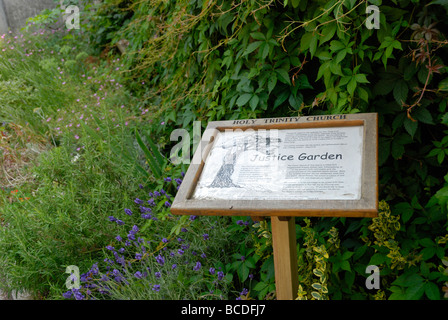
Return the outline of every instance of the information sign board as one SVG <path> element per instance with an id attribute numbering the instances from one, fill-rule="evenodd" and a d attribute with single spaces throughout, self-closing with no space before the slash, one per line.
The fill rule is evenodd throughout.
<path id="1" fill-rule="evenodd" d="M 377 113 L 366 113 L 365 114 L 335 115 L 219 121 L 209 123 L 171 208 L 173 214 L 280 216 L 330 216 L 371 217 L 377 215 L 378 193 L 378 155 Z"/>

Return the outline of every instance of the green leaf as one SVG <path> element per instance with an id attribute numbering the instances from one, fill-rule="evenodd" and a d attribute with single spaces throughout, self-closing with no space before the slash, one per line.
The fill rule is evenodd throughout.
<path id="1" fill-rule="evenodd" d="M 281 92 L 276 99 L 273 106 L 273 109 L 277 109 L 276 108 L 287 100 L 290 94 L 290 92 L 289 90 L 285 90 Z"/>
<path id="2" fill-rule="evenodd" d="M 322 298 L 322 297 L 318 292 L 312 291 L 314 292 L 311 292 L 312 297 L 316 299 L 317 300 L 321 300 Z"/>
<path id="3" fill-rule="evenodd" d="M 431 300 L 440 300 L 440 292 L 439 288 L 435 283 L 431 282 L 427 282 L 425 285 L 425 293 L 427 297 Z"/>
<path id="4" fill-rule="evenodd" d="M 347 8 L 347 9 L 351 10 L 354 6 L 356 4 L 356 0 L 348 0 L 350 1 L 345 1 L 344 4 Z"/>
<path id="5" fill-rule="evenodd" d="M 322 285 L 319 283 L 314 283 L 312 284 L 312 288 L 314 288 L 316 290 L 320 291 L 322 289 Z"/>
<path id="6" fill-rule="evenodd" d="M 316 52 L 315 56 L 321 60 L 323 61 L 327 61 L 332 59 L 331 53 L 328 51 L 324 49 L 320 49 Z"/>
<path id="7" fill-rule="evenodd" d="M 291 0 L 291 6 L 292 4 L 293 8 L 297 8 L 299 6 L 300 2 L 300 0 Z"/>
<path id="8" fill-rule="evenodd" d="M 335 60 L 331 60 L 333 61 L 330 61 L 330 69 L 332 73 L 337 75 L 344 76 L 344 75 L 341 68 L 341 64 L 337 63 Z"/>
<path id="9" fill-rule="evenodd" d="M 438 4 L 444 6 L 448 6 L 448 0 L 433 0 L 433 1 L 429 3 L 429 5 L 436 4 Z"/>
<path id="10" fill-rule="evenodd" d="M 407 202 L 401 202 L 394 206 L 394 211 L 401 216 L 402 219 L 405 224 L 411 217 L 412 217 L 414 210 L 411 205 Z"/>
<path id="11" fill-rule="evenodd" d="M 403 122 L 405 129 L 412 138 L 413 138 L 416 132 L 418 127 L 418 123 L 417 121 L 413 121 L 407 117 L 406 117 Z"/>
<path id="12" fill-rule="evenodd" d="M 262 60 L 265 60 L 269 53 L 270 47 L 267 43 L 266 43 L 263 44 L 262 53 Z"/>
<path id="13" fill-rule="evenodd" d="M 436 247 L 426 247 L 428 248 L 424 248 L 420 253 L 422 254 L 422 259 L 424 260 L 428 260 L 432 258 L 435 255 L 436 251 Z"/>
<path id="14" fill-rule="evenodd" d="M 404 68 L 403 77 L 405 81 L 410 81 L 414 75 L 417 71 L 417 69 L 415 63 L 410 63 Z"/>
<path id="15" fill-rule="evenodd" d="M 291 93 L 288 100 L 291 106 L 294 110 L 299 110 L 300 107 L 303 101 L 303 97 L 300 93 L 295 96 Z"/>
<path id="16" fill-rule="evenodd" d="M 338 63 L 340 63 L 345 57 L 347 53 L 347 51 L 348 50 L 344 49 L 342 50 L 337 53 L 335 61 Z"/>
<path id="17" fill-rule="evenodd" d="M 390 287 L 391 292 L 394 292 L 389 296 L 389 300 L 406 300 L 405 292 L 403 288 L 397 286 L 394 286 Z"/>
<path id="18" fill-rule="evenodd" d="M 356 74 L 355 77 L 357 82 L 360 83 L 369 83 L 369 81 L 367 79 L 365 74 Z"/>
<path id="19" fill-rule="evenodd" d="M 300 93 L 295 96 L 291 93 L 289 97 L 289 103 L 294 110 L 299 110 L 300 106 L 301 106 L 303 101 L 303 97 Z"/>
<path id="20" fill-rule="evenodd" d="M 241 107 L 242 106 L 246 105 L 252 97 L 254 95 L 251 93 L 246 93 L 242 95 L 237 99 L 236 104 Z"/>
<path id="21" fill-rule="evenodd" d="M 411 274 L 407 274 L 405 278 L 404 276 L 404 283 L 401 285 L 408 287 L 416 286 L 417 285 L 424 282 L 424 280 L 419 274 L 413 273 Z"/>
<path id="22" fill-rule="evenodd" d="M 277 78 L 275 74 L 271 74 L 271 75 L 268 80 L 268 93 L 270 94 L 275 87 L 277 82 Z"/>
<path id="23" fill-rule="evenodd" d="M 355 251 L 355 255 L 354 253 L 353 259 L 356 260 L 363 256 L 367 250 L 368 247 L 366 246 L 362 246 L 358 247 Z M 358 226 L 356 229 L 357 229 L 360 227 Z M 353 224 L 352 222 L 350 226 Z"/>
<path id="24" fill-rule="evenodd" d="M 369 265 L 375 265 L 377 266 L 384 263 L 386 260 L 386 256 L 382 253 L 375 253 L 371 258 L 369 262 Z"/>
<path id="25" fill-rule="evenodd" d="M 313 57 L 317 49 L 318 39 L 317 35 L 313 35 L 313 36 L 310 43 L 309 51 L 311 55 L 311 57 Z"/>
<path id="26" fill-rule="evenodd" d="M 341 260 L 340 266 L 342 270 L 345 270 L 351 272 L 351 269 L 350 264 L 347 260 L 343 260 L 342 262 Z"/>
<path id="27" fill-rule="evenodd" d="M 360 99 L 366 102 L 369 102 L 369 95 L 367 91 L 361 87 L 358 86 L 357 89 L 358 94 Z"/>
<path id="28" fill-rule="evenodd" d="M 278 77 L 278 79 L 282 82 L 286 84 L 291 85 L 290 77 L 289 76 L 288 72 L 284 69 L 276 69 L 275 72 L 277 73 Z"/>
<path id="29" fill-rule="evenodd" d="M 319 40 L 319 46 L 331 39 L 334 35 L 336 31 L 337 27 L 337 26 L 336 22 L 330 22 L 332 23 L 328 23 L 324 28 L 323 27 L 321 33 L 322 35 Z"/>
<path id="30" fill-rule="evenodd" d="M 407 83 L 403 80 L 399 80 L 395 85 L 393 90 L 393 94 L 396 101 L 400 106 L 404 104 L 406 101 L 408 93 L 408 87 Z"/>
<path id="31" fill-rule="evenodd" d="M 312 32 L 306 32 L 302 37 L 300 43 L 300 49 L 302 53 L 307 52 L 305 51 L 309 50 L 311 43 L 315 37 Z"/>
<path id="32" fill-rule="evenodd" d="M 257 267 L 255 265 L 255 261 L 253 257 L 250 257 L 248 258 L 244 261 L 244 263 L 248 268 L 253 268 Z"/>
<path id="33" fill-rule="evenodd" d="M 313 57 L 316 51 L 318 42 L 318 38 L 316 34 L 313 33 L 315 32 L 306 32 L 302 37 L 300 43 L 300 49 L 302 53 L 309 51 L 311 55 L 311 57 Z"/>
<path id="34" fill-rule="evenodd" d="M 322 278 L 320 277 L 324 276 L 324 272 L 322 270 L 315 268 L 314 270 L 313 268 L 313 272 L 317 277 Z"/>
<path id="35" fill-rule="evenodd" d="M 435 245 L 434 241 L 432 239 L 428 238 L 424 238 L 419 241 L 419 242 L 422 246 L 427 247 L 434 247 Z"/>
<path id="36" fill-rule="evenodd" d="M 418 300 L 421 298 L 425 291 L 425 284 L 422 280 L 421 282 L 417 282 L 411 286 L 410 286 L 406 289 L 405 294 L 406 300 Z"/>
<path id="37" fill-rule="evenodd" d="M 330 62 L 332 61 L 326 61 L 320 65 L 316 79 L 316 81 L 320 79 L 326 72 L 328 72 L 330 66 Z"/>
<path id="38" fill-rule="evenodd" d="M 356 81 L 354 77 L 352 77 L 347 85 L 347 90 L 351 96 L 353 95 L 357 85 Z"/>
<path id="39" fill-rule="evenodd" d="M 390 93 L 393 90 L 395 81 L 391 80 L 381 79 L 375 84 L 374 88 L 374 92 L 379 95 L 386 95 Z"/>
<path id="40" fill-rule="evenodd" d="M 243 282 L 248 278 L 250 271 L 250 270 L 246 265 L 242 263 L 237 270 L 237 272 L 241 282 Z"/>
<path id="41" fill-rule="evenodd" d="M 256 291 L 261 291 L 269 286 L 270 285 L 264 282 L 258 282 L 254 287 L 253 289 Z"/>
<path id="42" fill-rule="evenodd" d="M 355 272 L 345 272 L 345 277 L 344 277 L 348 288 L 350 288 L 352 287 L 355 280 L 356 275 Z"/>
<path id="43" fill-rule="evenodd" d="M 265 35 L 263 33 L 259 32 L 255 32 L 250 34 L 253 39 L 258 40 L 262 40 L 262 41 L 266 40 Z"/>
<path id="44" fill-rule="evenodd" d="M 313 89 L 313 88 L 310 83 L 309 84 L 308 78 L 306 74 L 300 74 L 295 81 L 295 85 L 299 88 L 297 89 Z"/>
<path id="45" fill-rule="evenodd" d="M 341 41 L 338 40 L 334 40 L 330 42 L 330 50 L 334 52 L 347 48 L 346 47 Z"/>
<path id="46" fill-rule="evenodd" d="M 440 91 L 448 91 L 448 78 L 444 78 L 446 79 L 441 80 L 439 83 L 438 87 Z"/>
<path id="47" fill-rule="evenodd" d="M 417 76 L 419 80 L 422 84 L 425 84 L 428 78 L 428 74 L 429 76 L 429 81 L 430 81 L 432 76 L 429 74 L 429 70 L 426 68 L 425 67 L 421 67 L 418 72 L 417 75 Z"/>
<path id="48" fill-rule="evenodd" d="M 438 154 L 437 159 L 439 164 L 441 164 L 444 160 L 445 156 L 445 152 L 443 150 L 439 150 L 441 151 Z"/>
<path id="49" fill-rule="evenodd" d="M 257 95 L 253 95 L 249 102 L 249 104 L 252 110 L 255 111 L 256 108 L 260 100 L 258 96 Z"/>
<path id="50" fill-rule="evenodd" d="M 243 55 L 247 55 L 251 53 L 257 49 L 262 43 L 265 43 L 262 41 L 257 41 L 250 43 L 245 50 Z"/>
<path id="51" fill-rule="evenodd" d="M 433 119 L 431 114 L 426 108 L 422 107 L 419 107 L 415 109 L 415 110 L 412 114 L 413 118 L 417 120 L 426 124 L 434 124 Z"/>
<path id="52" fill-rule="evenodd" d="M 401 50 L 403 50 L 402 47 L 402 46 L 399 40 L 394 40 L 391 45 L 394 48 Z"/>
<path id="53" fill-rule="evenodd" d="M 344 260 L 347 260 L 353 256 L 354 252 L 349 251 L 345 251 L 342 256 L 343 261 Z"/>

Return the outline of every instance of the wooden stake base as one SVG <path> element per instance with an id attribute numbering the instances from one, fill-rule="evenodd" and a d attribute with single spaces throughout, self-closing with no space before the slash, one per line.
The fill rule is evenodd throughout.
<path id="1" fill-rule="evenodd" d="M 272 237 L 274 256 L 275 277 L 277 297 L 278 300 L 292 300 L 296 299 L 298 290 L 298 271 L 296 245 L 295 218 L 285 217 L 271 216 Z"/>

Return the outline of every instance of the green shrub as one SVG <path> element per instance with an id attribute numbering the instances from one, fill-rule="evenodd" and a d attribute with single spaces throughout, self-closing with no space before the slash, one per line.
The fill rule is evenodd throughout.
<path id="1" fill-rule="evenodd" d="M 445 279 L 438 271 L 446 254 L 447 213 L 446 142 L 447 109 L 446 104 L 446 6 L 441 2 L 398 0 L 389 2 L 377 1 L 269 1 L 262 4 L 251 1 L 232 2 L 231 1 L 144 1 L 128 7 L 133 13 L 132 20 L 112 36 L 112 44 L 121 39 L 128 39 L 130 44 L 123 60 L 129 71 L 128 85 L 149 108 L 162 126 L 152 126 L 152 132 L 167 149 L 172 145 L 168 135 L 178 126 L 190 130 L 193 121 L 201 121 L 204 128 L 208 121 L 296 115 L 374 112 L 379 114 L 379 141 L 380 199 L 386 200 L 390 212 L 387 219 L 311 219 L 312 231 L 302 226 L 298 231 L 299 251 L 309 245 L 307 258 L 300 257 L 305 264 L 299 275 L 308 298 L 359 299 L 389 298 L 438 299 Z M 330 229 L 338 235 L 341 245 L 327 259 L 319 258 L 326 266 L 325 290 L 312 295 L 314 282 L 309 282 L 316 253 L 326 257 Z M 366 265 L 374 263 L 380 266 L 384 283 L 381 292 L 366 291 L 364 284 Z M 366 8 L 370 4 L 380 8 L 380 29 L 369 29 L 366 25 Z M 380 220 L 382 228 L 396 232 L 386 235 L 386 243 L 364 242 Z M 413 274 L 418 286 L 407 287 L 401 280 Z M 261 281 L 257 288 L 268 287 L 273 281 Z M 314 233 L 314 245 L 306 244 Z"/>

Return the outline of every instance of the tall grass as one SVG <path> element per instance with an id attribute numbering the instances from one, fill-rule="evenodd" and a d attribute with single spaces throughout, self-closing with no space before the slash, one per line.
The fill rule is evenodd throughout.
<path id="1" fill-rule="evenodd" d="M 69 290 L 62 295 L 66 298 L 85 299 L 149 300 L 168 299 L 180 300 L 185 299 L 228 299 L 231 287 L 231 275 L 224 275 L 225 253 L 229 245 L 229 233 L 226 229 L 230 220 L 216 217 L 205 217 L 187 216 L 179 217 L 171 216 L 168 209 L 176 186 L 180 183 L 180 179 L 166 178 L 163 185 L 148 193 L 146 188 L 142 188 L 133 205 L 109 217 L 107 223 L 120 226 L 116 236 L 105 248 L 105 259 L 96 263 L 81 275 L 81 288 Z"/>
<path id="2" fill-rule="evenodd" d="M 191 225 L 187 217 L 176 218 L 169 215 L 170 197 L 160 198 L 153 210 L 155 220 L 144 217 L 124 215 L 123 220 L 130 219 L 125 226 L 139 225 L 140 237 L 146 241 L 139 253 L 147 258 L 130 265 L 114 266 L 101 264 L 106 259 L 117 259 L 114 252 L 104 248 L 118 247 L 117 236 L 124 228 L 108 220 L 110 216 L 118 217 L 134 206 L 133 212 L 144 209 L 135 207 L 138 195 L 143 199 L 148 190 L 167 191 L 172 199 L 176 191 L 173 177 L 178 177 L 184 168 L 171 166 L 163 155 L 157 136 L 153 135 L 150 110 L 123 87 L 122 65 L 119 58 L 99 60 L 91 56 L 86 43 L 75 37 L 66 37 L 61 30 L 48 36 L 45 30 L 33 34 L 0 40 L 0 119 L 8 127 L 21 126 L 32 136 L 38 136 L 52 146 L 41 151 L 34 164 L 25 169 L 27 178 L 13 194 L 3 192 L 0 204 L 0 280 L 0 290 L 30 291 L 37 299 L 61 299 L 65 290 L 66 266 L 75 265 L 85 272 L 83 292 L 74 292 L 90 298 L 125 299 L 227 299 L 235 292 L 232 273 L 236 273 L 243 283 L 248 276 L 249 267 L 231 263 L 228 258 L 250 238 L 232 219 L 202 218 Z M 109 277 L 101 283 L 108 288 L 107 295 L 92 291 L 92 282 L 85 274 L 94 274 Z M 124 286 L 110 272 L 125 274 L 128 285 Z M 166 264 L 162 265 L 153 257 L 165 253 Z M 135 262 L 135 252 L 128 252 L 127 262 Z M 165 182 L 173 182 L 170 189 L 163 190 Z M 188 240 L 189 246 L 185 243 L 176 239 Z M 164 243 L 163 236 L 171 240 Z M 153 271 L 144 276 L 149 268 Z M 237 226 L 238 232 L 231 231 Z M 161 278 L 154 272 L 160 272 Z"/>
<path id="3" fill-rule="evenodd" d="M 130 107 L 132 100 L 119 83 L 118 60 L 104 65 L 86 63 L 88 49 L 74 38 L 64 39 L 64 34 L 51 36 L 60 38 L 58 42 L 52 41 L 45 42 L 47 34 L 43 29 L 30 35 L 12 37 L 4 36 L 0 42 L 0 118 L 5 127 L 22 126 L 30 136 L 39 136 L 47 140 L 53 147 L 40 153 L 35 164 L 23 169 L 28 175 L 14 194 L 3 192 L 0 208 L 0 261 L 0 278 L 8 280 L 0 283 L 0 290 L 26 290 L 38 297 L 51 297 L 53 288 L 62 288 L 66 278 L 65 267 L 74 263 L 81 268 L 90 266 L 92 262 L 102 256 L 102 249 L 114 233 L 114 227 L 104 221 L 111 212 L 122 211 L 131 201 L 135 180 L 144 183 L 144 177 L 135 174 L 135 162 L 117 156 L 120 150 L 131 149 L 134 129 L 138 122 Z"/>
<path id="4" fill-rule="evenodd" d="M 56 58 L 57 55 L 45 52 L 45 49 L 36 47 L 35 42 L 28 43 L 28 38 L 19 36 L 0 39 L 0 121 L 5 122 L 14 122 L 21 125 L 28 125 L 34 129 L 37 133 L 44 134 L 48 134 L 49 130 L 48 124 L 44 121 L 56 113 L 57 109 L 68 104 L 76 94 L 75 90 L 66 90 L 61 87 L 57 67 L 51 68 L 45 67 L 45 61 L 52 59 L 56 65 Z M 51 54 L 55 57 L 50 58 Z"/>

